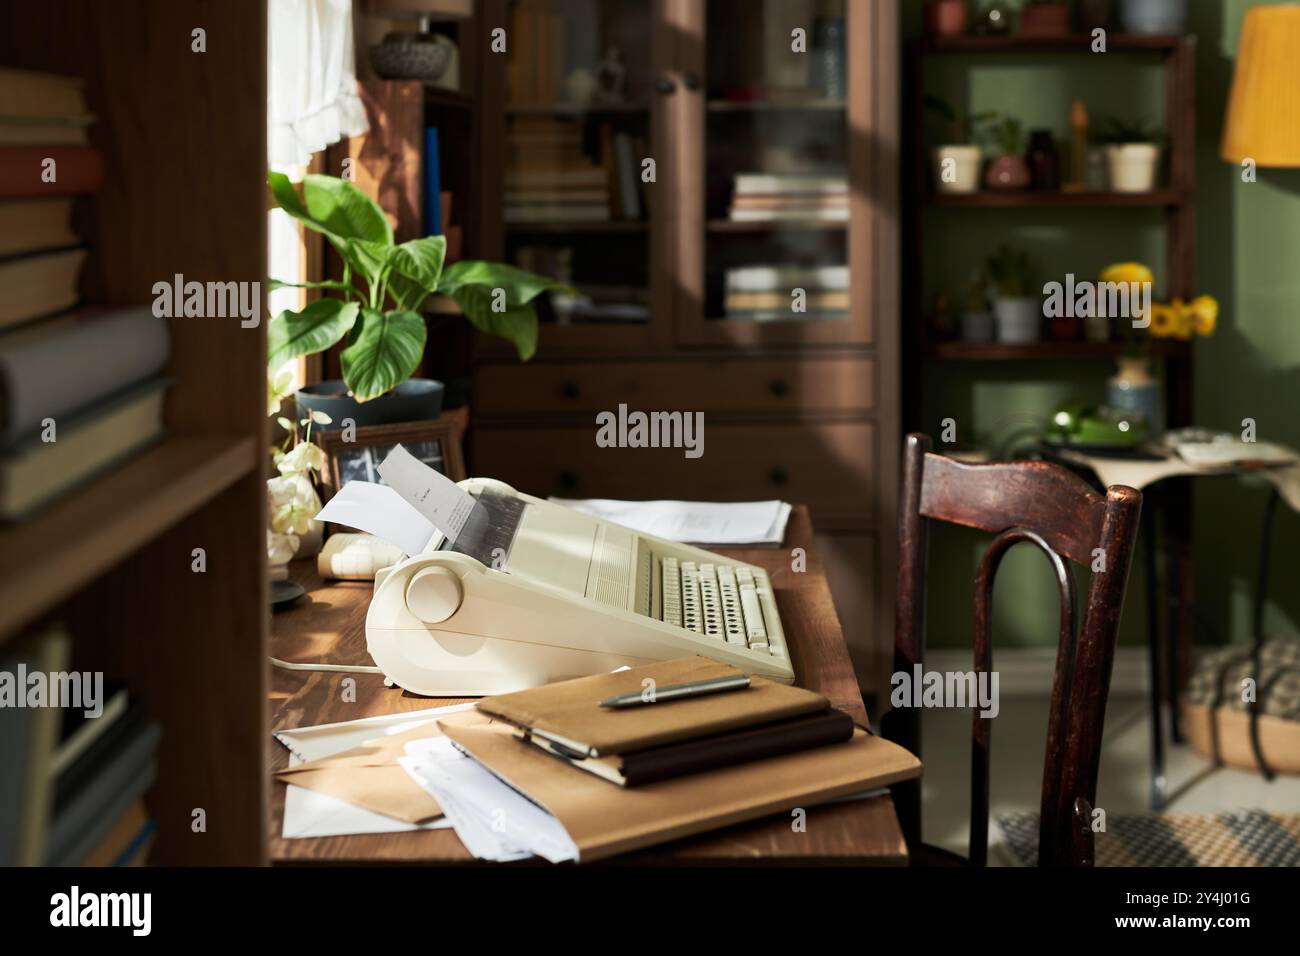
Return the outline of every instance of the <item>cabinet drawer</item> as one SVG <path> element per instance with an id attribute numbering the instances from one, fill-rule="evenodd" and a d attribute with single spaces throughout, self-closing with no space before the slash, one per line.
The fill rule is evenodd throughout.
<path id="1" fill-rule="evenodd" d="M 605 410 L 616 410 L 621 402 L 636 410 L 729 411 L 753 413 L 815 413 L 870 410 L 874 405 L 874 360 L 866 356 L 853 357 L 689 360 L 589 363 L 486 365 L 476 370 L 474 400 L 476 415 L 486 418 L 520 418 L 534 415 L 591 414 Z"/>
<path id="2" fill-rule="evenodd" d="M 809 505 L 815 518 L 828 516 L 863 523 L 873 518 L 875 451 L 873 426 L 870 422 L 762 424 L 725 423 L 711 426 L 706 416 L 702 457 L 687 460 L 681 448 L 598 448 L 595 423 L 537 427 L 477 427 L 474 432 L 473 457 L 475 475 L 501 479 L 521 491 L 535 496 L 600 497 L 635 499 L 760 500 L 776 498 Z"/>

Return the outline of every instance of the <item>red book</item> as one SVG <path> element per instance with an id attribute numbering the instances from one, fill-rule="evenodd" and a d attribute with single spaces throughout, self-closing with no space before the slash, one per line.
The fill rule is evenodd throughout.
<path id="1" fill-rule="evenodd" d="M 0 198 L 62 197 L 92 193 L 98 190 L 103 180 L 103 159 L 96 149 L 86 146 L 15 146 L 0 146 Z"/>

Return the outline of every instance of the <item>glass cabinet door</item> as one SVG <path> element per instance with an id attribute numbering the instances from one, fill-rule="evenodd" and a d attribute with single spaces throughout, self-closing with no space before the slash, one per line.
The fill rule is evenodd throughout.
<path id="1" fill-rule="evenodd" d="M 509 0 L 501 6 L 508 38 L 503 91 L 504 130 L 501 142 L 500 217 L 504 260 L 574 286 L 575 295 L 550 294 L 539 305 L 540 349 L 627 346 L 647 342 L 656 289 L 652 259 L 653 186 L 642 181 L 643 159 L 654 155 L 655 64 L 652 37 L 659 4 L 654 0 Z"/>
<path id="2" fill-rule="evenodd" d="M 677 227 L 676 261 L 678 337 L 686 343 L 864 343 L 869 339 L 870 240 L 867 196 L 871 90 L 867 58 L 871 4 L 840 0 L 672 0 L 670 15 L 682 32 L 700 41 L 681 45 L 677 62 L 681 84 L 672 127 L 686 140 L 676 152 L 683 202 Z"/>

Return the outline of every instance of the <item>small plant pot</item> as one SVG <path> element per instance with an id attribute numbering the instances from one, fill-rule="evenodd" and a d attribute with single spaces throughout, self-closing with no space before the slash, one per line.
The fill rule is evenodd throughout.
<path id="1" fill-rule="evenodd" d="M 929 35 L 939 37 L 961 36 L 966 32 L 968 21 L 968 6 L 966 0 L 934 0 L 926 4 L 924 11 L 925 29 Z"/>
<path id="2" fill-rule="evenodd" d="M 1020 344 L 1039 341 L 1042 315 L 1041 303 L 1037 299 L 1026 297 L 1013 298 L 997 297 L 993 303 L 997 332 L 997 342 L 1007 344 Z"/>
<path id="3" fill-rule="evenodd" d="M 1175 35 L 1183 33 L 1186 25 L 1188 7 L 1187 0 L 1121 0 L 1120 11 L 1120 21 L 1126 33 L 1142 35 Z"/>
<path id="4" fill-rule="evenodd" d="M 1069 5 L 1061 4 L 1033 4 L 1022 7 L 1020 18 L 1020 33 L 1026 37 L 1049 38 L 1065 37 L 1069 34 L 1070 20 Z"/>
<path id="5" fill-rule="evenodd" d="M 295 394 L 302 418 L 309 411 L 322 411 L 331 418 L 331 424 L 314 426 L 315 428 L 338 429 L 349 419 L 358 427 L 436 419 L 440 416 L 445 388 L 442 382 L 426 379 L 410 379 L 400 384 L 387 394 L 363 403 L 356 401 L 348 392 L 346 384 L 341 380 L 329 380 L 302 388 Z"/>
<path id="6" fill-rule="evenodd" d="M 992 190 L 1014 190 L 1027 189 L 1031 184 L 1033 176 L 1023 155 L 1005 154 L 994 157 L 990 162 L 984 178 L 986 187 Z"/>
<path id="7" fill-rule="evenodd" d="M 981 312 L 963 312 L 960 321 L 960 336 L 962 341 L 972 343 L 984 343 L 991 342 L 994 337 L 994 318 L 991 312 L 985 311 Z"/>
<path id="8" fill-rule="evenodd" d="M 1154 144 L 1146 143 L 1109 145 L 1106 149 L 1107 165 L 1111 190 L 1118 193 L 1143 193 L 1152 191 L 1155 187 L 1160 156 L 1160 148 Z"/>
<path id="9" fill-rule="evenodd" d="M 935 187 L 937 192 L 945 194 L 968 194 L 978 191 L 980 180 L 979 176 L 982 157 L 982 151 L 978 146 L 964 145 L 943 145 L 934 149 L 932 153 L 934 165 Z M 951 175 L 945 180 L 945 170 L 951 170 Z"/>

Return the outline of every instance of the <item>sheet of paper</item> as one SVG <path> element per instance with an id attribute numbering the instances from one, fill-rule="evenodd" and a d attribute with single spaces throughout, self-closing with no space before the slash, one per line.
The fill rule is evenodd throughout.
<path id="1" fill-rule="evenodd" d="M 475 504 L 475 499 L 451 480 L 409 453 L 402 445 L 398 444 L 377 469 L 383 480 L 453 543 L 459 535 Z"/>
<path id="2" fill-rule="evenodd" d="M 407 743 L 406 749 L 409 760 L 400 762 L 439 802 L 452 820 L 468 849 L 485 853 L 481 858 L 496 859 L 522 850 L 554 863 L 577 860 L 579 851 L 558 819 L 501 780 L 483 766 L 454 747 L 448 738 L 439 737 Z"/>
<path id="3" fill-rule="evenodd" d="M 654 536 L 680 542 L 718 545 L 781 544 L 792 506 L 780 501 L 738 502 L 715 503 L 667 500 L 627 501 L 604 499 L 570 499 L 550 498 L 553 502 Z"/>
<path id="4" fill-rule="evenodd" d="M 451 827 L 451 821 L 445 817 L 422 825 L 411 824 L 354 805 L 329 795 L 290 785 L 287 789 L 282 834 L 286 838 L 299 838 L 389 832 L 400 832 Z M 473 704 L 460 704 L 423 710 L 371 717 L 347 722 L 319 725 L 276 732 L 273 736 L 290 751 L 290 765 L 295 766 L 307 760 L 318 759 L 356 747 L 379 736 L 400 733 L 440 716 L 472 708 Z"/>
<path id="5" fill-rule="evenodd" d="M 318 514 L 317 520 L 341 524 L 367 532 L 410 555 L 420 554 L 429 549 L 439 536 L 437 528 L 424 515 L 392 488 L 381 484 L 359 481 L 349 481 L 330 500 Z"/>

